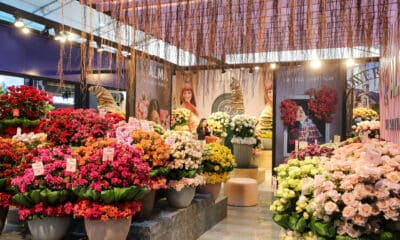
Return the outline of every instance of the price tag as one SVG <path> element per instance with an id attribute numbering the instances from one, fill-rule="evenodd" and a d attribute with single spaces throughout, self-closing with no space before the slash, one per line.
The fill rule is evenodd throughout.
<path id="1" fill-rule="evenodd" d="M 76 170 L 76 159 L 74 158 L 67 158 L 66 163 L 66 171 L 69 172 L 75 172 Z"/>
<path id="2" fill-rule="evenodd" d="M 114 148 L 104 148 L 103 151 L 103 157 L 102 161 L 113 161 L 114 157 Z"/>
<path id="3" fill-rule="evenodd" d="M 334 135 L 334 143 L 340 143 L 341 139 L 341 136 L 339 135 Z"/>
<path id="4" fill-rule="evenodd" d="M 295 150 L 297 153 L 299 145 L 299 141 L 297 140 L 295 140 Z"/>
<path id="5" fill-rule="evenodd" d="M 150 132 L 151 130 L 149 123 L 145 122 L 142 122 L 141 125 L 142 129 L 147 132 Z"/>
<path id="6" fill-rule="evenodd" d="M 19 117 L 20 115 L 20 110 L 18 109 L 13 109 L 12 112 L 13 117 Z"/>
<path id="7" fill-rule="evenodd" d="M 19 126 L 17 129 L 16 135 L 19 136 L 22 134 L 22 130 Z"/>
<path id="8" fill-rule="evenodd" d="M 34 176 L 39 176 L 44 174 L 44 167 L 43 162 L 34 162 L 36 163 L 32 163 L 32 167 L 34 174 Z"/>
<path id="9" fill-rule="evenodd" d="M 308 142 L 306 141 L 300 141 L 299 144 L 299 149 L 302 149 L 307 148 L 308 144 Z"/>
<path id="10" fill-rule="evenodd" d="M 175 145 L 175 139 L 176 141 L 175 137 L 171 136 L 169 137 L 167 137 L 166 142 L 167 145 L 172 146 L 174 143 Z"/>
<path id="11" fill-rule="evenodd" d="M 277 180 L 276 176 L 272 176 L 271 181 L 271 191 L 275 193 L 277 189 Z"/>
<path id="12" fill-rule="evenodd" d="M 104 118 L 106 114 L 106 112 L 104 110 L 100 109 L 99 112 L 99 116 L 102 118 Z"/>
<path id="13" fill-rule="evenodd" d="M 318 145 L 318 140 L 316 138 L 314 141 L 315 146 L 316 145 Z"/>

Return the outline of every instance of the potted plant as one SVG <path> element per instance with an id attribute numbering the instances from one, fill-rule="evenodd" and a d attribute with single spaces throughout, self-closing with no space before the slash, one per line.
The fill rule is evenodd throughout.
<path id="1" fill-rule="evenodd" d="M 235 161 L 230 149 L 224 146 L 217 143 L 209 143 L 211 144 L 206 144 L 202 155 L 203 157 L 202 168 L 203 166 L 203 173 L 206 179 L 206 184 L 203 189 L 203 192 L 212 194 L 214 201 L 216 200 L 219 194 L 221 187 L 221 183 L 227 181 L 229 177 L 229 174 L 234 168 Z"/>
<path id="2" fill-rule="evenodd" d="M 172 130 L 183 131 L 190 131 L 191 129 L 189 128 L 191 115 L 191 111 L 185 108 L 179 108 L 172 110 L 171 123 L 171 128 Z"/>
<path id="3" fill-rule="evenodd" d="M 224 145 L 224 141 L 227 136 L 227 129 L 229 126 L 230 121 L 230 117 L 228 113 L 224 112 L 216 112 L 211 114 L 207 122 L 209 130 L 212 132 L 212 135 L 221 138 L 221 144 Z"/>
<path id="4" fill-rule="evenodd" d="M 238 167 L 247 167 L 250 165 L 250 161 L 252 157 L 252 152 L 253 146 L 257 144 L 257 139 L 255 133 L 255 129 L 258 122 L 257 118 L 252 116 L 244 115 L 237 115 L 232 118 L 231 126 L 233 133 L 233 137 L 231 141 L 234 145 L 234 153 L 236 162 Z"/>
<path id="5" fill-rule="evenodd" d="M 102 239 L 106 240 L 110 239 L 125 239 L 129 231 L 132 216 L 136 214 L 141 209 L 141 204 L 138 200 L 146 194 L 148 188 L 150 168 L 147 162 L 143 162 L 141 158 L 142 153 L 131 146 L 119 143 L 114 139 L 88 139 L 85 146 L 79 147 L 75 152 L 74 156 L 77 160 L 77 170 L 73 177 L 72 189 L 79 199 L 74 208 L 74 217 L 84 217 L 86 231 L 88 235 L 89 239 Z"/>
<path id="6" fill-rule="evenodd" d="M 16 193 L 13 197 L 13 201 L 15 201 L 19 207 L 18 211 L 20 220 L 27 220 L 30 231 L 34 239 L 61 239 L 65 234 L 70 223 L 73 206 L 73 199 L 70 189 L 72 171 L 67 170 L 67 159 L 72 158 L 72 149 L 67 146 L 62 146 L 58 147 L 40 147 L 35 149 L 26 156 L 26 160 L 30 164 L 30 168 L 26 168 L 22 174 L 14 178 L 11 183 L 14 186 Z"/>
<path id="7" fill-rule="evenodd" d="M 11 186 L 11 180 L 21 171 L 19 170 L 23 168 L 25 156 L 24 155 L 28 153 L 28 150 L 22 142 L 8 138 L 0 138 L 0 234 L 4 226 L 7 216 L 13 193 Z"/>
<path id="8" fill-rule="evenodd" d="M 17 133 L 17 128 L 20 127 L 25 134 L 32 131 L 36 131 L 36 128 L 40 121 L 50 110 L 54 108 L 52 105 L 52 96 L 46 94 L 45 90 L 39 90 L 33 86 L 22 85 L 17 87 L 13 86 L 9 87 L 6 92 L 0 95 L 0 133 L 11 137 Z"/>
<path id="9" fill-rule="evenodd" d="M 167 200 L 172 207 L 181 208 L 189 206 L 195 194 L 195 187 L 205 183 L 203 174 L 201 176 L 202 148 L 202 142 L 194 139 L 191 133 L 183 131 L 167 131 L 164 135 L 165 142 L 169 145 L 170 161 L 169 165 L 170 171 L 167 176 L 169 189 L 167 192 Z"/>

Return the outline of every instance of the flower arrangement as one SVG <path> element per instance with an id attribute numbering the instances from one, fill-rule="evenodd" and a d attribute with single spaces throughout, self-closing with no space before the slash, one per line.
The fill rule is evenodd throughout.
<path id="1" fill-rule="evenodd" d="M 324 160 L 323 158 L 315 157 L 308 158 L 303 161 L 296 159 L 289 160 L 287 164 L 280 164 L 275 170 L 278 175 L 278 188 L 275 195 L 277 199 L 273 203 L 270 208 L 273 213 L 273 220 L 279 225 L 286 229 L 302 234 L 306 234 L 310 231 L 311 220 L 312 212 L 309 206 L 309 202 L 313 199 L 314 185 L 314 176 L 315 176 L 321 173 L 322 169 L 321 165 Z"/>
<path id="2" fill-rule="evenodd" d="M 361 107 L 359 108 L 354 108 L 352 113 L 353 115 L 353 119 L 355 119 L 359 118 L 362 120 L 375 120 L 379 118 L 379 116 L 377 112 L 372 109 L 367 108 L 363 108 Z"/>
<path id="3" fill-rule="evenodd" d="M 171 128 L 173 130 L 183 130 L 181 131 L 189 130 L 189 123 L 191 115 L 191 111 L 185 108 L 178 108 L 173 110 L 172 109 Z"/>
<path id="4" fill-rule="evenodd" d="M 131 134 L 132 142 L 130 142 L 136 149 L 143 152 L 142 160 L 149 163 L 150 169 L 150 178 L 151 176 L 150 185 L 150 189 L 155 189 L 166 188 L 167 181 L 166 176 L 169 171 L 169 147 L 164 141 L 162 137 L 158 134 L 154 132 L 146 132 L 142 130 L 136 130 Z"/>
<path id="5" fill-rule="evenodd" d="M 77 170 L 73 177 L 72 190 L 80 199 L 74 209 L 74 215 L 78 217 L 82 216 L 94 220 L 104 219 L 107 217 L 119 219 L 120 217 L 129 218 L 140 209 L 140 203 L 133 203 L 146 193 L 149 182 L 149 175 L 150 169 L 148 163 L 141 160 L 142 153 L 131 146 L 119 143 L 114 139 L 109 139 L 89 139 L 84 146 L 79 147 L 74 154 L 77 160 Z"/>
<path id="6" fill-rule="evenodd" d="M 293 127 L 295 125 L 296 121 L 296 115 L 298 107 L 297 103 L 289 99 L 286 99 L 281 102 L 280 109 L 281 118 L 284 124 L 285 125 Z"/>
<path id="7" fill-rule="evenodd" d="M 29 134 L 23 133 L 25 134 L 18 134 L 13 136 L 12 139 L 23 143 L 29 150 L 33 150 L 33 149 L 38 147 L 45 146 L 47 143 L 47 134 L 43 133 L 36 133 L 30 132 Z"/>
<path id="8" fill-rule="evenodd" d="M 335 89 L 332 89 L 324 86 L 318 91 L 312 87 L 308 92 L 310 98 L 308 102 L 308 108 L 313 115 L 315 119 L 324 122 L 330 123 L 333 119 L 332 115 L 336 112 L 336 108 L 338 101 L 337 93 Z"/>
<path id="9" fill-rule="evenodd" d="M 0 131 L 9 136 L 15 135 L 18 127 L 22 127 L 22 132 L 27 133 L 32 131 L 36 131 L 36 127 L 41 119 L 53 108 L 52 103 L 52 97 L 44 91 L 31 86 L 22 85 L 17 87 L 13 86 L 9 87 L 5 93 L 0 96 Z"/>
<path id="10" fill-rule="evenodd" d="M 323 174 L 315 177 L 315 198 L 311 205 L 316 218 L 322 219 L 334 226 L 336 239 L 395 239 L 393 225 L 400 220 L 400 200 L 399 196 L 400 170 L 400 150 L 398 145 L 391 143 L 374 139 L 369 139 L 362 143 L 354 143 L 345 145 L 335 150 L 331 161 L 325 164 Z"/>
<path id="11" fill-rule="evenodd" d="M 72 207 L 70 190 L 72 172 L 66 170 L 66 159 L 72 158 L 72 149 L 66 146 L 52 148 L 48 147 L 43 147 L 35 149 L 26 156 L 27 163 L 32 164 L 32 168 L 26 168 L 22 174 L 14 178 L 11 182 L 16 192 L 12 199 L 19 205 L 20 220 L 28 220 L 50 216 L 65 216 L 70 214 Z M 35 163 L 41 165 L 37 168 L 33 167 Z"/>
<path id="12" fill-rule="evenodd" d="M 228 113 L 224 112 L 215 112 L 210 115 L 208 121 L 208 127 L 214 136 L 221 137 L 226 137 L 227 135 L 227 129 L 229 126 L 230 120 L 230 116 Z"/>
<path id="13" fill-rule="evenodd" d="M 293 159 L 295 158 L 299 160 L 303 160 L 307 157 L 315 157 L 313 156 L 320 157 L 325 157 L 330 158 L 333 154 L 334 148 L 327 146 L 323 146 L 315 144 L 310 144 L 305 148 L 294 151 L 290 154 L 289 159 Z"/>
<path id="14" fill-rule="evenodd" d="M 89 137 L 100 138 L 114 134 L 115 129 L 114 124 L 123 120 L 121 116 L 117 114 L 111 114 L 107 113 L 103 116 L 98 113 L 93 109 L 79 109 L 66 108 L 62 109 L 57 109 L 48 113 L 47 117 L 40 122 L 39 130 L 48 134 L 48 140 L 54 145 L 62 145 L 64 144 L 76 146 L 81 146 L 85 144 L 86 139 L 91 138 Z"/>
<path id="15" fill-rule="evenodd" d="M 20 173 L 21 170 L 24 166 L 24 155 L 28 153 L 28 150 L 23 143 L 19 142 L 19 141 L 7 138 L 0 138 L 0 206 L 4 207 L 8 207 L 11 202 L 12 193 L 11 186 L 11 180 Z"/>
<path id="16" fill-rule="evenodd" d="M 169 187 L 179 191 L 184 187 L 189 186 L 196 186 L 201 185 L 205 183 L 204 177 L 200 174 L 201 170 L 202 156 L 203 146 L 201 141 L 194 140 L 191 133 L 183 131 L 167 131 L 163 136 L 166 142 L 169 146 L 170 161 L 169 166 L 171 170 L 168 174 L 168 181 Z"/>
<path id="17" fill-rule="evenodd" d="M 202 161 L 203 169 L 203 173 L 206 179 L 206 183 L 211 184 L 225 182 L 228 180 L 229 174 L 234 168 L 235 161 L 230 149 L 217 143 L 209 143 L 211 144 L 206 144 L 203 153 L 203 163 Z"/>
<path id="18" fill-rule="evenodd" d="M 232 143 L 241 144 L 245 144 L 252 145 L 257 143 L 257 139 L 255 133 L 255 129 L 258 122 L 257 118 L 251 116 L 245 115 L 237 115 L 232 118 L 231 126 L 233 133 L 233 137 L 231 141 Z"/>
<path id="19" fill-rule="evenodd" d="M 358 136 L 361 136 L 365 134 L 372 138 L 377 137 L 379 137 L 380 133 L 380 122 L 378 121 L 363 121 L 356 124 L 358 125 L 354 126 L 353 127 L 353 128 L 355 132 Z"/>

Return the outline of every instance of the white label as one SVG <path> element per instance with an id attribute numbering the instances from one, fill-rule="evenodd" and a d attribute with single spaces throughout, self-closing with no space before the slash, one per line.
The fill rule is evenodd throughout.
<path id="1" fill-rule="evenodd" d="M 143 131 L 150 132 L 151 130 L 149 123 L 145 122 L 143 122 L 142 121 L 141 126 L 143 130 Z"/>
<path id="2" fill-rule="evenodd" d="M 103 151 L 103 157 L 102 161 L 113 161 L 114 157 L 114 148 L 104 148 Z"/>
<path id="3" fill-rule="evenodd" d="M 316 145 L 318 145 L 318 140 L 316 138 L 314 141 L 315 146 Z"/>
<path id="4" fill-rule="evenodd" d="M 175 137 L 171 136 L 169 136 L 168 138 L 167 136 L 166 143 L 167 145 L 171 146 L 175 144 L 175 139 L 176 141 Z"/>
<path id="5" fill-rule="evenodd" d="M 297 140 L 295 140 L 295 150 L 297 153 L 299 145 L 299 141 Z"/>
<path id="6" fill-rule="evenodd" d="M 67 158 L 66 163 L 66 171 L 69 172 L 75 172 L 76 170 L 76 159 L 74 158 Z"/>
<path id="7" fill-rule="evenodd" d="M 19 126 L 17 129 L 16 135 L 19 136 L 22 134 L 22 130 Z"/>
<path id="8" fill-rule="evenodd" d="M 302 149 L 307 148 L 308 144 L 308 142 L 306 141 L 300 141 L 299 144 L 299 149 Z"/>
<path id="9" fill-rule="evenodd" d="M 44 174 L 44 167 L 43 162 L 34 162 L 36 163 L 32 163 L 32 167 L 34 174 L 34 176 L 39 176 Z"/>
<path id="10" fill-rule="evenodd" d="M 99 114 L 100 118 L 104 118 L 106 114 L 106 112 L 105 111 L 101 109 L 100 111 L 99 109 Z"/>
<path id="11" fill-rule="evenodd" d="M 277 189 L 277 180 L 276 176 L 272 176 L 271 183 L 271 191 L 275 193 Z"/>
<path id="12" fill-rule="evenodd" d="M 341 139 L 341 136 L 339 135 L 334 135 L 334 143 L 340 143 Z"/>

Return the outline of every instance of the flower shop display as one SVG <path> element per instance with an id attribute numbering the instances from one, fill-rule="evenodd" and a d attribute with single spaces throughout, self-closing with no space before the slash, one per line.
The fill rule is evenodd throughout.
<path id="1" fill-rule="evenodd" d="M 118 143 L 115 139 L 88 139 L 85 146 L 81 146 L 75 151 L 74 156 L 77 162 L 77 170 L 73 177 L 72 189 L 79 199 L 74 208 L 74 217 L 83 217 L 85 220 L 85 227 L 88 233 L 89 239 L 111 239 L 110 236 L 102 236 L 102 238 L 97 238 L 96 231 L 93 231 L 93 227 L 101 223 L 106 227 L 112 226 L 111 222 L 119 222 L 123 227 L 123 234 L 126 238 L 132 217 L 141 209 L 141 204 L 138 200 L 144 196 L 148 189 L 150 168 L 147 162 L 143 162 L 141 158 L 142 152 L 127 144 Z M 117 229 L 117 232 L 122 231 Z"/>
<path id="2" fill-rule="evenodd" d="M 308 93 L 310 97 L 308 104 L 308 108 L 310 112 L 311 112 L 315 119 L 323 122 L 328 123 L 332 122 L 333 118 L 333 114 L 335 114 L 337 106 L 338 100 L 337 94 L 336 90 L 324 86 L 318 91 L 313 88 L 309 89 Z"/>
<path id="3" fill-rule="evenodd" d="M 287 164 L 282 164 L 275 168 L 278 176 L 278 188 L 275 195 L 277 199 L 273 203 L 270 208 L 273 213 L 273 220 L 282 227 L 287 230 L 296 232 L 302 237 L 306 236 L 311 230 L 309 225 L 318 224 L 320 222 L 312 223 L 312 213 L 309 204 L 313 197 L 314 187 L 314 176 L 315 176 L 321 173 L 322 169 L 321 165 L 324 160 L 323 158 L 315 157 L 311 158 L 308 158 L 303 161 L 296 159 L 289 160 Z M 295 239 L 303 239 L 301 238 L 292 238 Z"/>
<path id="4" fill-rule="evenodd" d="M 208 193 L 212 193 L 214 200 L 218 197 L 220 190 L 222 182 L 226 182 L 229 178 L 229 174 L 234 168 L 235 160 L 229 148 L 226 147 L 217 143 L 209 143 L 211 144 L 206 144 L 203 153 L 203 160 L 202 164 L 203 168 L 203 173 L 206 179 L 206 184 L 204 188 L 204 192 Z"/>
<path id="5" fill-rule="evenodd" d="M 33 149 L 38 147 L 45 146 L 47 143 L 47 134 L 43 133 L 35 133 L 31 132 L 27 134 L 26 133 L 14 135 L 12 138 L 13 139 L 23 143 L 29 150 L 33 150 Z"/>
<path id="6" fill-rule="evenodd" d="M 284 125 L 294 127 L 297 120 L 296 115 L 296 114 L 298 107 L 297 103 L 292 100 L 288 99 L 286 99 L 281 102 L 280 108 L 281 120 L 283 121 Z"/>
<path id="7" fill-rule="evenodd" d="M 195 194 L 195 187 L 205 184 L 205 180 L 203 175 L 201 175 L 201 169 L 203 145 L 201 141 L 195 140 L 190 132 L 180 131 L 167 131 L 163 137 L 169 146 L 170 161 L 169 166 L 171 170 L 168 174 L 168 181 L 169 189 L 167 193 L 167 198 L 170 205 L 174 207 L 180 208 L 189 206 Z M 180 202 L 177 202 L 173 200 L 181 198 L 174 195 L 184 195 L 184 201 Z"/>
<path id="8" fill-rule="evenodd" d="M 232 118 L 231 126 L 233 133 L 233 137 L 231 141 L 234 145 L 234 149 L 233 147 L 236 162 L 238 167 L 248 167 L 250 163 L 250 159 L 252 158 L 252 152 L 253 146 L 257 144 L 258 139 L 256 138 L 255 131 L 256 126 L 258 122 L 257 118 L 252 116 L 244 115 L 237 115 Z"/>
<path id="9" fill-rule="evenodd" d="M 48 113 L 46 118 L 41 121 L 39 127 L 40 132 L 44 132 L 48 134 L 48 140 L 55 145 L 63 145 L 82 146 L 89 137 L 100 138 L 113 135 L 115 131 L 114 124 L 115 124 L 123 120 L 123 117 L 118 114 L 107 113 L 103 115 L 98 113 L 93 109 L 79 109 L 65 108 L 63 109 L 57 109 Z"/>
<path id="10" fill-rule="evenodd" d="M 72 158 L 72 148 L 65 146 L 60 147 L 45 147 L 37 148 L 30 152 L 26 157 L 27 162 L 32 166 L 30 168 L 26 168 L 22 174 L 14 178 L 11 182 L 15 189 L 16 193 L 13 197 L 13 201 L 17 203 L 19 216 L 21 221 L 27 220 L 32 234 L 39 233 L 34 227 L 39 227 L 44 225 L 43 221 L 47 222 L 49 217 L 63 218 L 60 225 L 55 225 L 52 227 L 62 227 L 53 231 L 62 237 L 66 232 L 65 226 L 68 226 L 72 212 L 74 199 L 70 191 L 72 171 L 66 167 L 68 159 Z M 37 235 L 33 239 L 53 239 L 48 236 L 44 238 Z"/>
<path id="11" fill-rule="evenodd" d="M 52 103 L 52 96 L 46 94 L 45 90 L 39 90 L 33 86 L 22 85 L 17 87 L 13 86 L 9 87 L 6 92 L 0 95 L 0 133 L 10 136 L 15 135 L 18 127 L 22 128 L 22 132 L 27 133 L 32 131 L 36 131 L 36 127 L 41 119 L 53 108 Z"/>
<path id="12" fill-rule="evenodd" d="M 357 120 L 358 119 L 359 121 L 372 120 L 377 120 L 379 117 L 378 113 L 374 110 L 369 108 L 364 108 L 360 107 L 358 108 L 354 108 L 352 113 L 353 117 L 353 120 Z"/>
<path id="13" fill-rule="evenodd" d="M 11 180 L 20 173 L 21 170 L 24 166 L 24 156 L 28 151 L 24 144 L 16 140 L 5 138 L 0 137 L 0 234 L 4 226 L 12 196 L 13 192 L 11 188 Z"/>
<path id="14" fill-rule="evenodd" d="M 225 138 L 227 135 L 227 129 L 230 125 L 229 126 L 230 120 L 230 116 L 228 113 L 224 112 L 213 112 L 209 117 L 208 122 L 207 120 L 209 130 L 211 131 L 213 136 L 216 136 L 221 138 Z"/>
<path id="15" fill-rule="evenodd" d="M 345 145 L 335 150 L 331 161 L 325 164 L 323 174 L 315 177 L 315 197 L 311 205 L 316 218 L 323 219 L 333 225 L 334 224 L 336 239 L 397 239 L 396 230 L 398 235 L 400 229 L 395 227 L 396 223 L 400 220 L 400 149 L 398 145 L 388 142 L 382 141 L 375 139 L 368 139 L 364 142 Z"/>
<path id="16" fill-rule="evenodd" d="M 314 157 L 312 156 L 321 157 L 325 157 L 330 158 L 333 154 L 334 148 L 332 147 L 321 145 L 313 144 L 309 144 L 311 145 L 307 145 L 307 147 L 291 152 L 291 153 L 288 159 L 294 159 L 303 160 L 307 157 Z"/>
<path id="17" fill-rule="evenodd" d="M 171 118 L 171 130 L 184 131 L 188 131 L 192 130 L 189 128 L 189 123 L 191 116 L 191 111 L 185 108 L 178 108 L 173 110 L 172 109 Z"/>
<path id="18" fill-rule="evenodd" d="M 357 136 L 364 136 L 365 134 L 369 136 L 371 138 L 379 138 L 380 132 L 380 123 L 381 122 L 372 120 L 373 121 L 363 121 L 356 124 L 358 125 L 354 126 L 353 127 L 354 131 Z"/>

